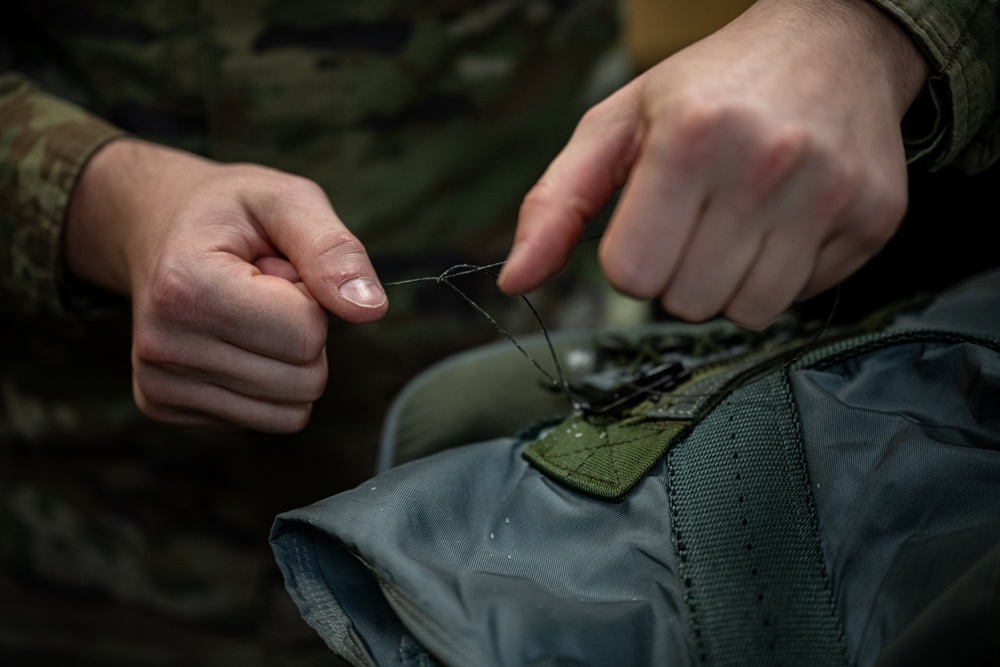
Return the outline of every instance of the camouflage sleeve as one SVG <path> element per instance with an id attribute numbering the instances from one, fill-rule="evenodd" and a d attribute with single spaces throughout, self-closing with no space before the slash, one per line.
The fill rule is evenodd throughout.
<path id="1" fill-rule="evenodd" d="M 67 314 L 67 305 L 61 295 L 63 279 L 61 241 L 64 216 L 72 189 L 86 161 L 101 145 L 124 133 L 79 108 L 40 91 L 16 74 L 2 74 L 0 78 L 0 304 L 8 309 L 29 313 Z"/>
<path id="2" fill-rule="evenodd" d="M 922 48 L 931 65 L 931 74 L 926 89 L 903 121 L 909 159 L 926 162 L 933 170 L 952 163 L 971 174 L 985 169 L 1000 156 L 1000 7 L 997 0 L 872 0 L 903 24 Z"/>

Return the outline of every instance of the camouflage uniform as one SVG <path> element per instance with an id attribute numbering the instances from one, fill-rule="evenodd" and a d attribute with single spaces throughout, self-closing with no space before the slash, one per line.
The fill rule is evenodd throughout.
<path id="1" fill-rule="evenodd" d="M 383 281 L 436 274 L 456 262 L 493 262 L 505 252 L 520 197 L 570 135 L 597 59 L 612 42 L 616 16 L 609 0 L 373 0 L 342 3 L 205 0 L 201 2 L 47 0 L 6 6 L 0 34 L 0 92 L 0 486 L 0 664 L 307 664 L 331 659 L 284 594 L 265 539 L 274 514 L 361 482 L 371 471 L 376 427 L 392 395 L 414 372 L 446 354 L 492 337 L 493 329 L 457 299 L 433 286 L 391 288 L 392 311 L 385 321 L 359 328 L 331 322 L 330 349 L 351 349 L 351 355 L 330 354 L 331 389 L 317 405 L 307 431 L 292 437 L 194 432 L 155 425 L 137 413 L 130 395 L 128 314 L 115 299 L 89 291 L 61 276 L 60 241 L 64 206 L 81 167 L 97 147 L 125 132 L 222 160 L 258 162 L 314 179 L 324 187 L 339 214 L 364 242 Z M 944 1 L 894 8 L 935 56 L 934 111 L 921 155 L 938 165 L 958 159 L 972 168 L 985 166 L 980 146 L 997 146 L 997 27 L 992 5 Z M 498 300 L 489 277 L 463 283 L 500 321 L 517 330 L 521 304 Z M 559 284 L 541 295 L 541 310 L 548 323 L 560 323 L 560 303 L 574 303 Z M 352 378 L 348 391 L 337 392 L 338 378 Z M 981 98 L 958 95 L 958 82 Z"/>
<path id="2" fill-rule="evenodd" d="M 223 161 L 252 161 L 307 176 L 324 187 L 339 214 L 363 240 L 383 281 L 437 274 L 456 262 L 496 262 L 506 252 L 519 199 L 568 137 L 585 106 L 591 71 L 613 44 L 616 8 L 607 1 L 262 2 L 20 2 L 5 11 L 0 56 L 0 201 L 0 558 L 0 664 L 328 664 L 335 659 L 301 620 L 284 591 L 265 538 L 274 515 L 360 481 L 373 469 L 378 424 L 392 396 L 406 379 L 438 357 L 495 336 L 492 326 L 446 288 L 429 284 L 389 288 L 392 311 L 384 322 L 359 328 L 331 321 L 330 390 L 315 407 L 310 427 L 294 437 L 196 432 L 156 425 L 139 414 L 131 399 L 128 314 L 118 301 L 71 283 L 60 274 L 60 227 L 69 192 L 89 154 L 124 131 Z M 492 276 L 467 277 L 459 284 L 515 330 L 524 306 L 497 296 Z M 558 289 L 541 302 L 561 302 Z"/>
<path id="3" fill-rule="evenodd" d="M 873 0 L 876 4 L 902 23 L 920 45 L 930 64 L 930 78 L 921 96 L 910 111 L 904 125 L 909 158 L 922 160 L 935 169 L 953 163 L 969 173 L 983 171 L 1000 156 L 1000 7 L 995 0 Z"/>

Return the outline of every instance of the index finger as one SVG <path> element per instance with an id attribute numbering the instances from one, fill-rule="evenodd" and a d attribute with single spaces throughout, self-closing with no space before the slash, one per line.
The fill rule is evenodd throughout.
<path id="1" fill-rule="evenodd" d="M 512 250 L 498 279 L 498 287 L 507 294 L 518 294 L 532 290 L 564 267 L 573 248 L 588 221 L 598 214 L 625 180 L 634 157 L 634 150 L 640 130 L 634 92 L 628 87 L 586 113 L 567 144 L 525 198 L 521 207 Z"/>

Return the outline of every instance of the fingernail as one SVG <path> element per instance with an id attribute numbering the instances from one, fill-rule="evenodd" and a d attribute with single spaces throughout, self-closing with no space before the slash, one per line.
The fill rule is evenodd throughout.
<path id="1" fill-rule="evenodd" d="M 367 308 L 379 307 L 385 303 L 386 297 L 382 288 L 376 281 L 366 278 L 361 277 L 351 279 L 340 285 L 339 292 L 344 299 L 356 305 Z"/>

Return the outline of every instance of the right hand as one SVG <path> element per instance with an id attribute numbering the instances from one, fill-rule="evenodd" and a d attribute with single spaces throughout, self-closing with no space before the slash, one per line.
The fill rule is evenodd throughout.
<path id="1" fill-rule="evenodd" d="M 929 65 L 907 32 L 867 0 L 759 0 L 745 13 L 719 31 L 656 65 L 588 112 L 565 147 L 523 201 L 512 251 L 499 277 L 499 287 L 509 295 L 530 291 L 564 267 L 585 226 L 621 187 L 623 192 L 600 245 L 600 263 L 609 282 L 623 294 L 642 299 L 657 298 L 669 314 L 693 322 L 721 315 L 744 327 L 763 328 L 791 304 L 834 286 L 870 259 L 894 235 L 907 206 L 907 175 L 900 120 L 926 80 Z"/>
<path id="2" fill-rule="evenodd" d="M 223 165 L 190 154 L 133 139 L 120 139 L 102 147 L 87 165 L 72 196 L 67 218 L 65 259 L 69 270 L 80 279 L 131 297 L 133 308 L 133 391 L 138 408 L 155 419 L 179 425 L 233 425 L 282 434 L 302 429 L 308 421 L 312 403 L 323 393 L 327 379 L 326 344 L 328 311 L 349 322 L 364 323 L 384 316 L 387 299 L 361 243 L 339 220 L 322 190 L 309 180 L 256 165 Z"/>

